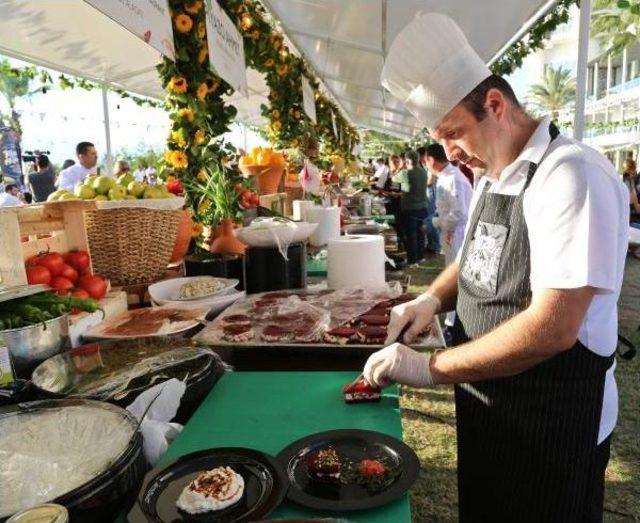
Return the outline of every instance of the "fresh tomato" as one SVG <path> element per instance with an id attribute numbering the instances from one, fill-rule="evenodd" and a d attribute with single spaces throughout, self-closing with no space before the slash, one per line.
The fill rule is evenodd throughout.
<path id="1" fill-rule="evenodd" d="M 251 198 L 251 203 L 256 206 L 258 206 L 260 202 L 260 197 L 257 193 L 253 193 L 253 194 Z"/>
<path id="2" fill-rule="evenodd" d="M 31 266 L 27 266 L 26 270 L 27 280 L 30 285 L 43 284 L 50 284 L 52 278 L 51 273 L 46 267 L 35 265 Z"/>
<path id="3" fill-rule="evenodd" d="M 90 294 L 85 290 L 81 288 L 76 288 L 71 291 L 71 295 L 74 297 L 83 298 L 90 298 Z"/>
<path id="4" fill-rule="evenodd" d="M 90 263 L 90 258 L 88 253 L 84 250 L 72 250 L 64 255 L 64 261 L 69 265 L 75 269 L 78 273 L 82 273 L 89 267 Z"/>
<path id="5" fill-rule="evenodd" d="M 92 275 L 85 275 L 79 278 L 78 287 L 88 292 L 91 298 L 98 300 L 102 299 L 105 295 L 107 290 L 107 284 L 105 280 L 98 276 Z"/>
<path id="6" fill-rule="evenodd" d="M 59 293 L 61 293 L 61 291 L 65 291 L 65 293 L 73 289 L 74 285 L 72 281 L 65 277 L 61 276 L 57 276 L 52 279 L 50 284 L 52 288 Z"/>
<path id="7" fill-rule="evenodd" d="M 238 183 L 239 184 L 235 184 L 234 189 L 236 192 L 240 193 L 244 191 L 244 188 L 242 184 Z"/>
<path id="8" fill-rule="evenodd" d="M 358 468 L 360 472 L 363 476 L 379 476 L 385 473 L 386 469 L 384 465 L 380 461 L 373 459 L 364 459 L 359 463 Z"/>
<path id="9" fill-rule="evenodd" d="M 77 270 L 71 266 L 67 264 L 63 264 L 62 269 L 59 274 L 59 276 L 69 279 L 74 285 L 78 279 L 79 275 Z"/>
<path id="10" fill-rule="evenodd" d="M 241 195 L 242 199 L 250 201 L 250 200 L 252 193 L 251 191 L 247 190 L 246 190 L 241 193 Z"/>
<path id="11" fill-rule="evenodd" d="M 250 201 L 247 201 L 247 200 L 243 198 L 240 202 L 240 205 L 244 208 L 248 208 L 252 206 Z"/>
<path id="12" fill-rule="evenodd" d="M 48 252 L 44 253 L 41 253 L 36 256 L 29 259 L 29 263 L 35 265 L 39 265 L 47 268 L 50 272 L 53 277 L 58 276 L 60 273 L 64 264 L 64 260 L 61 254 L 56 252 Z"/>

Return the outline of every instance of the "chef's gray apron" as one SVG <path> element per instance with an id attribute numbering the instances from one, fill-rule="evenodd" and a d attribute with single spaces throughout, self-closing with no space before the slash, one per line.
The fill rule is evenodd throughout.
<path id="1" fill-rule="evenodd" d="M 607 358 L 596 355 L 578 341 L 573 347 L 516 376 L 463 384 L 455 387 L 458 447 L 459 514 L 461 522 L 568 522 L 602 521 L 603 474 L 608 458 L 608 440 L 603 457 L 596 452 L 603 397 L 605 373 L 612 363 L 613 356 Z M 527 229 L 523 213 L 523 197 L 538 167 L 531 163 L 524 189 L 516 196 L 490 193 L 486 184 L 473 213 L 460 261 L 454 341 L 456 345 L 481 336 L 528 307 L 531 300 L 530 275 L 530 251 Z M 553 141 L 559 132 L 552 125 L 549 131 Z"/>

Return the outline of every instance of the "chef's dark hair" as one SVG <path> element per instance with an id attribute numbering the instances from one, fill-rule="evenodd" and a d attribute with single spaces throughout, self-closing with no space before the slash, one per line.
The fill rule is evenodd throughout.
<path id="1" fill-rule="evenodd" d="M 503 78 L 497 75 L 490 75 L 471 91 L 460 103 L 469 111 L 473 114 L 478 121 L 482 121 L 486 115 L 485 103 L 487 94 L 490 89 L 496 89 L 502 93 L 512 104 L 519 108 L 521 107 L 519 102 L 510 84 Z"/>
<path id="2" fill-rule="evenodd" d="M 404 155 L 406 160 L 411 160 L 412 163 L 414 168 L 419 166 L 419 157 L 418 153 L 414 150 L 407 150 Z"/>
<path id="3" fill-rule="evenodd" d="M 434 158 L 438 162 L 444 163 L 449 162 L 445 152 L 443 146 L 438 143 L 433 143 L 428 145 L 426 149 L 426 156 Z"/>

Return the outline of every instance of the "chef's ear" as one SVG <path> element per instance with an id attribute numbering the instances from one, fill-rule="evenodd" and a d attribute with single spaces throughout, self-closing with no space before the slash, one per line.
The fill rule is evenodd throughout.
<path id="1" fill-rule="evenodd" d="M 487 91 L 486 95 L 484 107 L 487 114 L 493 116 L 498 119 L 502 119 L 504 116 L 510 102 L 506 98 L 500 90 L 496 88 L 492 88 Z"/>

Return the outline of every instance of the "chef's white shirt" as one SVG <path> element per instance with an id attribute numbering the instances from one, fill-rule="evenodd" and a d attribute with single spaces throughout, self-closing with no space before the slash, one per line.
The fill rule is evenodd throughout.
<path id="1" fill-rule="evenodd" d="M 437 173 L 437 193 L 436 204 L 438 215 L 437 224 L 443 232 L 455 232 L 459 229 L 462 237 L 467 221 L 469 208 L 473 193 L 473 189 L 471 185 L 459 168 L 448 162 L 441 172 Z"/>
<path id="2" fill-rule="evenodd" d="M 530 245 L 531 267 L 530 280 L 532 289 L 550 288 L 565 289 L 591 286 L 597 289 L 579 330 L 578 339 L 588 349 L 601 356 L 610 356 L 616 350 L 618 325 L 617 303 L 622 284 L 628 241 L 629 206 L 627 190 L 613 166 L 606 157 L 584 144 L 560 135 L 550 144 L 549 125 L 551 119 L 545 118 L 541 122 L 515 161 L 503 170 L 498 178 L 489 174 L 481 179 L 473 197 L 469 214 L 471 216 L 486 183 L 493 183 L 487 191 L 501 194 L 518 195 L 525 185 L 530 161 L 540 165 L 524 195 L 523 207 Z M 618 393 L 614 375 L 615 362 L 606 373 L 604 397 L 598 439 L 599 444 L 615 429 L 618 412 Z M 464 235 L 469 234 L 469 226 Z"/>
<path id="3" fill-rule="evenodd" d="M 89 169 L 77 163 L 60 172 L 58 177 L 57 184 L 58 189 L 65 189 L 70 191 L 74 190 L 76 184 L 84 181 L 86 177 L 96 172 L 96 167 Z"/>
<path id="4" fill-rule="evenodd" d="M 390 171 L 389 167 L 384 164 L 378 168 L 374 176 L 376 180 L 375 184 L 377 189 L 384 189 Z"/>
<path id="5" fill-rule="evenodd" d="M 16 206 L 23 205 L 22 201 L 17 197 L 12 194 L 5 192 L 2 188 L 2 192 L 0 194 L 0 207 Z"/>

